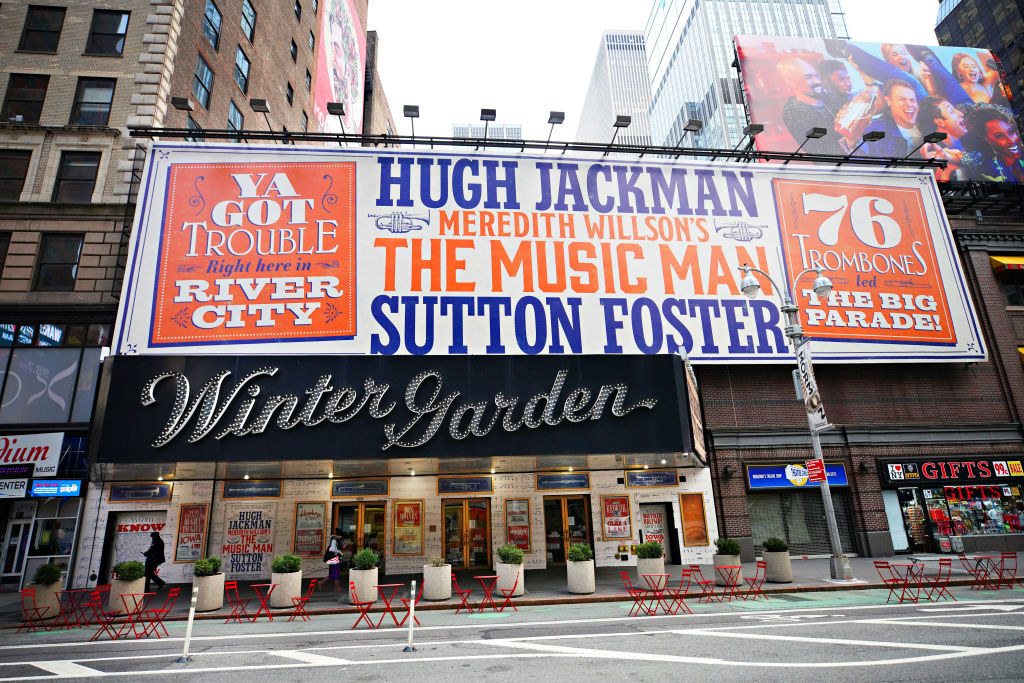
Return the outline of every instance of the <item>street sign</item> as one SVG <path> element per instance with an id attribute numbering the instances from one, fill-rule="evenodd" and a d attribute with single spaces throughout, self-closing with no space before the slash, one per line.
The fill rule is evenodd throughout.
<path id="1" fill-rule="evenodd" d="M 825 467 L 823 459 L 813 459 L 804 462 L 807 470 L 809 483 L 821 483 L 826 481 L 826 476 Z"/>

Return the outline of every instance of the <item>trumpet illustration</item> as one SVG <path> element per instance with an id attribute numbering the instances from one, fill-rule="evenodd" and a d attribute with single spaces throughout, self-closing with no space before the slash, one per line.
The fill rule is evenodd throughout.
<path id="1" fill-rule="evenodd" d="M 420 230 L 429 225 L 429 213 L 425 216 L 412 215 L 403 211 L 399 211 L 389 214 L 368 214 L 368 218 L 375 218 L 376 227 L 393 233 L 404 233 L 416 230 Z"/>

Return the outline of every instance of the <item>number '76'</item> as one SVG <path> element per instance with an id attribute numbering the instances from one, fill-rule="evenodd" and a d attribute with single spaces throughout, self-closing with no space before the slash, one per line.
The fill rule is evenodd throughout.
<path id="1" fill-rule="evenodd" d="M 861 242 L 870 247 L 882 249 L 887 249 L 900 245 L 902 232 L 898 223 L 888 215 L 894 211 L 893 203 L 883 198 L 868 196 L 858 197 L 851 204 L 847 195 L 836 196 L 814 193 L 802 193 L 804 215 L 814 212 L 832 213 L 818 226 L 818 238 L 824 245 L 833 246 L 837 244 L 841 227 L 848 209 L 854 234 Z"/>

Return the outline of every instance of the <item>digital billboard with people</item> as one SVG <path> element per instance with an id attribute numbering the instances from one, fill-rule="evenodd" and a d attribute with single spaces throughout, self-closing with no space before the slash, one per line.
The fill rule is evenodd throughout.
<path id="1" fill-rule="evenodd" d="M 947 167 L 937 172 L 939 181 L 972 180 L 981 182 L 1024 183 L 1024 150 L 995 57 L 984 49 L 783 37 L 737 36 L 736 45 L 751 122 L 766 126 L 756 138 L 757 149 L 777 151 L 796 150 L 823 154 L 929 158 L 947 161 Z M 826 128 L 825 137 L 807 138 L 811 128 Z M 946 134 L 943 140 L 926 141 L 934 133 Z"/>

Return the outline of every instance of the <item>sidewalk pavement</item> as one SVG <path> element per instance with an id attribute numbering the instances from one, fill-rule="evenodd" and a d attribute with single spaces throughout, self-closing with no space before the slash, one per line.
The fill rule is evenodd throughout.
<path id="1" fill-rule="evenodd" d="M 635 585 L 635 567 L 624 565 L 620 567 L 598 567 L 595 572 L 596 592 L 585 595 L 575 595 L 568 592 L 565 568 L 532 570 L 525 571 L 525 595 L 514 599 L 517 606 L 623 601 L 632 599 L 626 593 L 620 572 L 627 571 Z M 873 564 L 875 558 L 850 557 L 854 581 L 835 581 L 829 578 L 829 558 L 792 560 L 793 583 L 765 583 L 763 589 L 766 594 L 784 594 L 822 591 L 857 590 L 885 588 Z M 326 564 L 322 573 L 303 576 L 304 580 L 318 578 L 318 588 L 307 605 L 308 614 L 356 613 L 356 609 L 347 603 L 347 589 L 337 594 L 326 578 Z M 0 629 L 21 624 L 19 597 L 17 592 L 0 593 Z M 489 570 L 455 572 L 460 588 L 474 590 L 470 600 L 475 606 L 484 595 L 479 583 L 473 576 L 490 573 Z M 934 574 L 940 558 L 951 555 L 916 554 L 882 558 L 895 563 L 919 561 L 925 564 L 925 574 Z M 187 618 L 191 584 L 181 584 L 182 590 L 168 620 Z M 461 601 L 454 594 L 451 600 L 437 602 L 420 600 L 416 611 L 456 609 Z M 969 585 L 972 579 L 953 555 L 950 585 Z M 413 581 L 422 582 L 422 575 L 388 575 L 381 576 L 381 582 L 409 584 Z M 232 609 L 226 604 L 221 610 L 196 615 L 196 619 L 225 619 Z M 683 565 L 666 565 L 665 571 L 670 574 L 669 585 L 678 585 Z M 240 596 L 254 598 L 249 606 L 252 613 L 258 605 L 254 591 L 240 584 Z M 756 571 L 756 563 L 743 563 L 743 577 L 752 578 Z M 398 598 L 410 596 L 408 589 L 402 589 L 391 604 L 397 611 L 402 605 Z M 702 565 L 702 573 L 708 579 L 715 575 L 712 565 Z M 692 584 L 688 596 L 696 598 L 700 593 Z M 274 615 L 291 613 L 291 608 L 274 610 Z M 154 599 L 162 603 L 166 588 Z M 371 612 L 384 609 L 380 600 Z M 498 600 L 500 593 L 495 589 L 493 599 Z"/>

